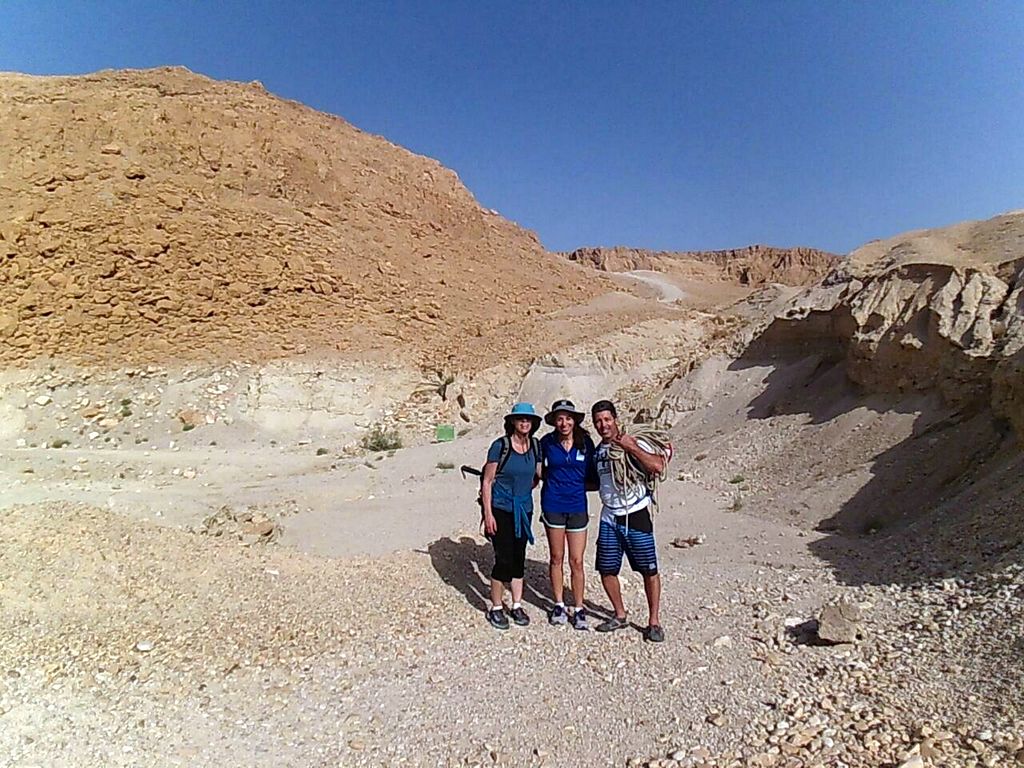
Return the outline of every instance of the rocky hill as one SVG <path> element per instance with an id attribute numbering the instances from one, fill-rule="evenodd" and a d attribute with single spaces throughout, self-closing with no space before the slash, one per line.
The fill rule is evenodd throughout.
<path id="1" fill-rule="evenodd" d="M 49 357 L 74 360 L 127 361 L 203 358 L 267 359 L 310 350 L 437 361 L 468 354 L 497 356 L 507 345 L 502 332 L 510 313 L 527 320 L 552 305 L 597 294 L 600 283 L 546 252 L 531 233 L 480 207 L 451 170 L 351 126 L 341 119 L 271 95 L 259 84 L 220 83 L 180 68 L 108 72 L 79 77 L 0 76 L 0 279 L 0 361 L 11 364 Z M 479 343 L 466 345 L 466 335 L 479 337 Z"/>
<path id="2" fill-rule="evenodd" d="M 797 296 L 762 337 L 761 344 L 778 345 L 795 341 L 829 346 L 845 357 L 848 376 L 872 392 L 939 391 L 947 402 L 959 407 L 992 405 L 996 413 L 1012 420 L 1024 436 L 1024 212 L 1020 210 L 978 222 L 967 222 L 941 229 L 912 232 L 865 245 L 816 286 Z"/>
<path id="3" fill-rule="evenodd" d="M 781 283 L 789 285 L 803 285 L 818 280 L 837 264 L 838 255 L 810 248 L 779 248 L 763 245 L 753 245 L 744 248 L 714 251 L 667 252 L 623 247 L 597 248 L 581 248 L 564 255 L 571 261 L 589 264 L 598 269 L 609 271 L 649 270 L 689 272 L 699 276 L 718 277 L 745 285 L 757 286 L 769 283 Z"/>

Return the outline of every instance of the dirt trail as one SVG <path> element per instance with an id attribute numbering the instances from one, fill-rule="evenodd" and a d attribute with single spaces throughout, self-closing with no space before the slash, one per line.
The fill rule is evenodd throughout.
<path id="1" fill-rule="evenodd" d="M 668 280 L 665 276 L 658 272 L 650 270 L 632 270 L 623 273 L 655 288 L 659 294 L 659 301 L 669 303 L 687 298 L 687 293 Z"/>

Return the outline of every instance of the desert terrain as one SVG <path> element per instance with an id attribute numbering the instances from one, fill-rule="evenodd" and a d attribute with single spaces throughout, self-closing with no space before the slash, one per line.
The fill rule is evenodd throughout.
<path id="1" fill-rule="evenodd" d="M 779 766 L 1008 766 L 1024 764 L 1024 458 L 1024 212 L 871 242 L 843 258 L 809 248 L 659 253 L 624 247 L 548 253 L 532 233 L 480 206 L 452 171 L 326 114 L 272 96 L 259 85 L 218 82 L 177 68 L 53 78 L 0 74 L 0 384 L 0 764 L 15 766 Z M 656 522 L 667 643 L 648 645 L 637 630 L 604 635 L 548 626 L 547 548 L 538 523 L 526 566 L 529 626 L 498 634 L 483 619 L 491 550 L 479 533 L 475 483 L 458 476 L 459 465 L 480 463 L 510 404 L 524 398 L 543 410 L 558 397 L 617 400 L 625 424 L 652 422 L 668 430 L 677 449 Z M 587 553 L 588 603 L 598 617 L 609 608 L 592 567 L 596 521 Z M 623 590 L 634 621 L 646 618 L 641 580 L 623 570 Z"/>

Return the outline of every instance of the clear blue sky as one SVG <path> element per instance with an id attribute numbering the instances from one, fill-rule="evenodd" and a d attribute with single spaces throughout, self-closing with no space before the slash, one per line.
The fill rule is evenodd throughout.
<path id="1" fill-rule="evenodd" d="M 869 239 L 1024 207 L 1024 4 L 1020 0 L 975 2 L 411 2 L 159 2 L 10 0 L 0 3 L 0 69 L 40 74 L 82 73 L 104 68 L 179 64 L 216 78 L 262 81 L 270 91 L 330 112 L 454 168 L 482 203 L 535 230 L 549 248 L 620 244 L 669 249 L 727 248 L 757 242 L 785 245 L 805 244 L 844 252 Z"/>

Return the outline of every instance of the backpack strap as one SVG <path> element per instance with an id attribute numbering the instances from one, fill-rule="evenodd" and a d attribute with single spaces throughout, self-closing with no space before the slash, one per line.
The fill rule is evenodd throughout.
<path id="1" fill-rule="evenodd" d="M 502 438 L 501 452 L 497 464 L 495 476 L 501 474 L 510 457 L 512 452 L 511 439 L 508 435 Z"/>
<path id="2" fill-rule="evenodd" d="M 511 438 L 508 436 L 502 437 L 501 451 L 496 469 L 496 476 L 502 472 L 512 454 Z M 535 464 L 541 464 L 543 461 L 543 454 L 541 449 L 539 440 L 535 437 L 531 436 L 531 442 L 529 451 L 533 455 Z"/>

